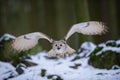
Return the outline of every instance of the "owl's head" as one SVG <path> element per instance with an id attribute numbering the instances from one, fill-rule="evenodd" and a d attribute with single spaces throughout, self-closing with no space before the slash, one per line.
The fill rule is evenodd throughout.
<path id="1" fill-rule="evenodd" d="M 53 41 L 52 45 L 53 44 L 52 46 L 54 51 L 59 54 L 65 52 L 65 51 L 67 47 L 66 41 L 64 40 L 61 40 L 57 41 Z"/>

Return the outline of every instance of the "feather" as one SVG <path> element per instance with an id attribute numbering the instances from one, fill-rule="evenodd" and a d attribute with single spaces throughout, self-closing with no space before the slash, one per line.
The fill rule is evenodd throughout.
<path id="1" fill-rule="evenodd" d="M 46 35 L 40 32 L 33 32 L 35 33 L 31 33 L 20 36 L 16 38 L 14 38 L 16 39 L 12 41 L 10 45 L 11 49 L 15 51 L 22 52 L 20 51 L 25 51 L 31 49 L 37 45 L 38 44 L 38 40 L 42 38 L 48 40 L 51 44 L 52 40 L 53 39 L 51 39 Z"/>
<path id="2" fill-rule="evenodd" d="M 57 57 L 57 54 L 52 48 L 48 53 L 49 56 L 53 57 Z"/>
<path id="3" fill-rule="evenodd" d="M 85 22 L 76 24 L 71 27 L 71 29 L 70 29 L 65 37 L 65 41 L 66 40 L 72 35 L 77 32 L 77 33 L 81 33 L 87 35 L 99 35 L 106 32 L 107 31 L 107 27 L 101 22 L 93 21 L 88 21 L 90 22 Z"/>
<path id="4" fill-rule="evenodd" d="M 50 38 L 46 35 L 40 32 L 35 32 L 23 35 L 20 36 L 16 38 L 12 41 L 10 46 L 11 48 L 11 50 L 21 52 L 21 51 L 25 51 L 31 49 L 37 45 L 38 44 L 38 40 L 41 39 L 45 39 L 49 41 L 51 44 L 52 42 L 52 48 L 48 53 L 49 56 L 55 57 L 59 56 L 62 57 L 66 57 L 64 56 L 69 55 L 75 53 L 75 50 L 73 49 L 66 43 L 67 39 L 75 33 L 78 32 L 76 33 L 81 33 L 87 35 L 100 35 L 106 32 L 107 31 L 107 27 L 101 22 L 93 21 L 88 21 L 90 22 L 85 22 L 76 24 L 72 26 L 70 30 L 68 32 L 64 39 L 65 40 L 59 40 L 57 41 Z"/>
<path id="5" fill-rule="evenodd" d="M 68 45 L 67 46 L 66 53 L 70 55 L 71 54 L 75 53 L 77 51 L 75 50 Z"/>

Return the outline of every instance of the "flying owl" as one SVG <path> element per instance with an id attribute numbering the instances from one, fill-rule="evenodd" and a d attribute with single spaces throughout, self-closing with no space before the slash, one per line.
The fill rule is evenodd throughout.
<path id="1" fill-rule="evenodd" d="M 52 45 L 52 49 L 48 52 L 48 56 L 49 55 L 52 57 L 58 57 L 56 56 L 64 57 L 65 55 L 69 55 L 75 53 L 75 50 L 72 48 L 67 44 L 67 40 L 75 33 L 78 32 L 76 33 L 81 33 L 87 35 L 100 35 L 106 32 L 107 31 L 107 27 L 101 22 L 95 21 L 88 21 L 90 22 L 86 22 L 75 24 L 73 25 L 66 35 L 63 40 L 55 40 L 47 36 L 47 35 L 40 32 L 35 32 L 26 34 L 19 36 L 12 41 L 10 45 L 12 51 L 13 50 L 18 52 L 25 51 L 31 49 L 37 45 L 38 44 L 38 40 L 41 39 L 45 39 L 49 41 Z"/>

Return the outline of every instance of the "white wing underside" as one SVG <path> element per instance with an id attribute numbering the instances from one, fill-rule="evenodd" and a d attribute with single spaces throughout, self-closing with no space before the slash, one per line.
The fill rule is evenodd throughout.
<path id="1" fill-rule="evenodd" d="M 51 39 L 47 36 L 42 33 L 38 32 L 33 32 L 35 33 L 31 33 L 23 35 L 18 37 L 14 40 L 11 42 L 10 48 L 15 51 L 18 51 L 19 52 L 28 50 L 34 47 L 38 44 L 38 40 L 42 38 L 48 40 L 50 42 L 52 42 L 52 39 Z"/>
<path id="2" fill-rule="evenodd" d="M 21 36 L 19 37 L 14 40 L 13 41 L 11 45 L 11 48 L 16 51 L 20 52 L 21 51 L 25 51 L 30 49 L 37 45 L 38 41 L 35 41 L 31 39 L 32 40 L 27 39 L 29 40 L 25 39 L 24 40 L 24 36 Z"/>
<path id="3" fill-rule="evenodd" d="M 72 26 L 70 30 L 68 32 L 65 38 L 66 41 L 71 35 L 72 35 L 76 32 L 81 33 L 87 35 L 99 35 L 106 32 L 106 29 L 107 31 L 105 24 L 104 26 L 102 22 L 92 21 L 88 21 L 90 22 L 85 22 L 76 24 Z"/>
<path id="4" fill-rule="evenodd" d="M 14 40 L 12 41 L 10 46 L 12 50 L 17 51 L 19 52 L 24 51 L 31 49 L 37 45 L 38 44 L 38 40 L 42 38 L 48 40 L 51 44 L 53 41 L 54 40 L 50 38 L 46 35 L 40 32 L 33 32 L 35 33 L 31 33 L 23 35 L 18 37 Z M 102 22 L 93 21 L 89 21 L 91 22 L 86 22 L 73 25 L 69 31 L 68 32 L 65 38 L 66 41 L 71 35 L 72 35 L 77 32 L 80 33 L 88 35 L 95 35 L 105 33 L 106 31 L 107 30 L 105 24 L 104 26 Z M 69 49 L 65 52 L 68 52 L 69 54 L 74 52 L 74 49 L 73 49 L 68 46 L 67 48 Z M 50 52 L 51 53 L 55 53 L 52 49 Z"/>

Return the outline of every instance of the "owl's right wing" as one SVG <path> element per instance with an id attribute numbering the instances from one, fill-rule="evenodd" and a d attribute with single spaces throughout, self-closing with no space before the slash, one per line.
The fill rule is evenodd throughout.
<path id="1" fill-rule="evenodd" d="M 88 21 L 90 22 L 85 22 L 76 24 L 71 27 L 71 29 L 70 29 L 65 37 L 65 41 L 66 40 L 72 35 L 77 32 L 77 33 L 81 33 L 87 35 L 99 35 L 106 32 L 107 31 L 107 27 L 101 22 L 95 21 Z"/>
<path id="2" fill-rule="evenodd" d="M 38 44 L 38 40 L 41 39 L 45 39 L 49 41 L 51 44 L 53 40 L 46 35 L 40 32 L 32 32 L 34 33 L 30 33 L 23 35 L 22 35 L 14 39 L 10 44 L 10 49 L 13 51 L 18 52 L 25 51 L 31 49 L 37 45 Z"/>

